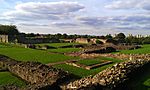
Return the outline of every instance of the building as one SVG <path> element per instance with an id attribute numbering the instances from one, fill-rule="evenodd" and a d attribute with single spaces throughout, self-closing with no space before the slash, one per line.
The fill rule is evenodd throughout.
<path id="1" fill-rule="evenodd" d="M 67 43 L 71 43 L 75 42 L 75 39 L 59 39 L 62 41 Z"/>
<path id="2" fill-rule="evenodd" d="M 9 42 L 8 37 L 8 35 L 0 35 L 0 42 L 4 43 L 8 43 Z"/>
<path id="3" fill-rule="evenodd" d="M 98 40 L 104 43 L 106 43 L 107 39 L 99 39 L 93 38 L 89 39 L 85 38 L 77 38 L 76 41 L 78 43 L 83 43 L 88 44 L 86 43 L 96 44 L 97 39 Z"/>
<path id="4" fill-rule="evenodd" d="M 86 44 L 90 42 L 90 39 L 84 38 L 77 38 L 76 41 L 76 43 L 85 43 Z"/>

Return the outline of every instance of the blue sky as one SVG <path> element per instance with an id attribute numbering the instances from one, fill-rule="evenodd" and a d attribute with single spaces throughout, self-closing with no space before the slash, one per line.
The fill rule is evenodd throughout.
<path id="1" fill-rule="evenodd" d="M 89 34 L 94 35 L 113 34 L 121 32 L 122 32 L 126 34 L 136 34 L 149 35 L 150 33 L 150 1 L 148 0 L 0 0 L 0 24 L 12 24 L 17 25 L 19 31 L 29 33 L 33 32 L 34 33 L 53 33 L 51 34 L 57 33 L 78 34 Z"/>

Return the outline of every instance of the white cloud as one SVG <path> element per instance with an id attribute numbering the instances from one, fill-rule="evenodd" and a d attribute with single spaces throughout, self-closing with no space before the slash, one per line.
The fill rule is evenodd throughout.
<path id="1" fill-rule="evenodd" d="M 79 4 L 76 2 L 71 2 L 62 1 L 58 2 L 49 2 L 43 3 L 39 2 L 35 3 L 36 2 L 30 2 L 26 3 L 18 4 L 16 7 L 17 10 L 21 10 L 23 11 L 35 13 L 50 14 L 67 14 L 67 13 L 79 11 L 79 10 L 84 8 L 84 6 Z"/>
<path id="2" fill-rule="evenodd" d="M 73 22 L 52 22 L 52 24 L 51 25 L 59 27 L 68 27 L 77 26 L 77 24 Z"/>
<path id="3" fill-rule="evenodd" d="M 113 16 L 109 17 L 111 16 L 99 17 L 78 17 L 77 20 L 82 24 L 96 28 L 114 28 L 118 27 L 117 28 L 119 27 L 119 29 L 130 29 L 128 28 L 132 29 L 131 28 L 135 30 L 138 28 L 136 27 L 141 27 L 138 29 L 142 29 L 144 30 L 148 28 L 150 28 L 149 24 L 150 22 L 150 15 L 130 15 L 126 16 Z"/>
<path id="4" fill-rule="evenodd" d="M 56 20 L 60 19 L 64 17 L 66 17 L 66 15 L 69 15 L 75 12 L 79 11 L 84 8 L 84 6 L 80 4 L 79 4 L 76 2 L 71 2 L 61 1 L 59 2 L 48 2 L 44 3 L 38 2 L 34 2 L 20 3 L 15 6 L 15 10 L 13 11 L 11 11 L 3 13 L 3 15 L 9 19 L 18 20 L 39 20 L 43 19 L 48 20 Z"/>
<path id="5" fill-rule="evenodd" d="M 105 6 L 105 8 L 114 9 L 139 9 L 150 10 L 150 1 L 148 0 L 117 0 L 113 2 L 108 5 Z"/>

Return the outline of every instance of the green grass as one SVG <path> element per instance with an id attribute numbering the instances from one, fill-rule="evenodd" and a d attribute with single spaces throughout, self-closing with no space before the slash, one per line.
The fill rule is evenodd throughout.
<path id="1" fill-rule="evenodd" d="M 76 59 L 76 57 L 66 56 L 62 54 L 54 54 L 47 51 L 41 50 L 30 49 L 15 47 L 11 47 L 3 45 L 0 45 L 0 47 L 3 47 L 1 48 L 0 49 L 0 54 L 5 55 L 16 60 L 21 61 L 35 61 L 40 62 L 45 64 L 49 63 L 62 61 L 67 60 Z M 21 80 L 16 77 L 12 75 L 8 72 L 0 72 L 0 85 L 13 84 L 21 86 L 24 86 L 24 84 Z"/>
<path id="2" fill-rule="evenodd" d="M 76 59 L 75 57 L 67 56 L 66 56 L 62 54 L 54 54 L 47 52 L 49 51 L 45 51 L 32 49 L 27 48 L 29 49 L 24 48 L 14 47 L 9 47 L 7 48 L 0 48 L 0 54 L 5 55 L 11 58 L 21 61 L 35 61 L 40 62 L 45 64 L 48 63 L 63 61 L 72 59 Z"/>
<path id="3" fill-rule="evenodd" d="M 78 61 L 78 63 L 83 64 L 88 66 L 101 63 L 103 62 L 103 60 L 99 58 L 94 58 L 96 59 L 92 59 L 82 60 Z"/>
<path id="4" fill-rule="evenodd" d="M 45 44 L 37 44 L 35 45 L 45 46 L 43 45 L 48 45 L 54 47 L 58 47 L 56 48 L 63 46 L 73 45 L 77 45 L 79 43 L 47 43 Z"/>
<path id="5" fill-rule="evenodd" d="M 16 85 L 18 85 L 16 86 L 22 87 L 26 85 L 26 83 L 20 79 L 12 75 L 11 73 L 7 72 L 0 72 L 0 85 L 3 85 L 1 86 L 6 85 L 13 85 L 11 84 Z"/>
<path id="6" fill-rule="evenodd" d="M 150 54 L 150 44 L 146 44 L 148 45 L 142 45 L 142 48 L 137 49 L 133 50 L 123 50 L 118 53 L 131 54 Z"/>
<path id="7" fill-rule="evenodd" d="M 50 63 L 62 61 L 74 59 L 78 59 L 78 57 L 74 57 L 66 56 L 62 54 L 54 54 L 50 52 L 60 52 L 62 53 L 67 52 L 78 51 L 78 49 L 72 48 L 66 48 L 50 49 L 46 51 L 42 50 L 28 49 L 24 48 L 14 47 L 10 45 L 6 45 L 6 46 L 1 44 L 0 47 L 0 54 L 5 55 L 11 58 L 21 61 L 37 61 L 45 64 Z M 94 75 L 107 68 L 113 65 L 118 62 L 122 62 L 121 60 L 110 58 L 102 57 L 98 57 L 100 58 L 92 59 L 89 61 L 84 61 L 86 62 L 79 61 L 79 63 L 83 63 L 89 65 L 94 64 L 98 62 L 98 60 L 106 60 L 113 61 L 113 63 L 97 68 L 91 70 L 87 70 L 64 64 L 56 65 L 54 67 L 63 69 L 64 70 L 74 74 L 80 77 L 85 77 L 90 75 Z M 23 86 L 26 84 L 22 81 L 16 77 L 12 75 L 8 72 L 0 72 L 0 85 L 13 84 L 20 85 L 18 86 Z M 137 79 L 137 80 L 135 79 L 136 87 L 140 90 L 149 90 L 146 88 L 150 87 L 150 75 L 149 73 L 150 71 L 147 71 L 147 73 L 145 73 L 143 77 Z M 150 53 L 150 45 L 143 45 L 142 48 L 135 50 L 125 50 L 118 52 L 121 53 L 131 54 L 142 53 Z M 51 46 L 58 47 L 72 44 L 74 43 L 53 43 L 51 44 L 47 44 Z M 39 44 L 42 45 L 46 45 L 44 44 Z"/>
<path id="8" fill-rule="evenodd" d="M 76 48 L 59 48 L 55 49 L 49 49 L 46 51 L 52 52 L 65 53 L 69 52 L 73 52 L 81 50 L 82 49 Z"/>
<path id="9" fill-rule="evenodd" d="M 113 63 L 111 64 L 106 65 L 101 67 L 89 70 L 84 69 L 72 66 L 65 64 L 56 65 L 53 67 L 60 68 L 73 74 L 79 77 L 85 77 L 90 75 L 94 75 L 107 68 L 113 65 L 118 62 L 121 62 L 121 60 L 115 59 L 113 58 L 99 57 L 100 60 L 106 60 L 113 61 Z"/>

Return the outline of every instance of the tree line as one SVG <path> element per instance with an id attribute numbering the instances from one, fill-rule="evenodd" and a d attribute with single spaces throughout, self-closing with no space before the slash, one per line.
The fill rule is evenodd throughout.
<path id="1" fill-rule="evenodd" d="M 16 26 L 14 25 L 0 25 L 0 34 L 7 35 L 15 35 L 19 34 L 19 32 Z"/>
<path id="2" fill-rule="evenodd" d="M 86 35 L 79 35 L 75 34 L 73 35 L 69 35 L 65 33 L 63 34 L 59 33 L 55 34 L 40 34 L 36 33 L 38 34 L 31 33 L 25 34 L 27 33 L 20 33 L 15 25 L 0 25 L 0 34 L 3 35 L 1 34 L 6 35 L 17 35 L 19 38 L 19 36 L 24 37 L 34 37 L 41 36 L 41 35 L 47 38 L 63 39 L 71 39 L 82 38 L 86 38 L 90 39 L 90 38 L 105 39 L 109 39 L 107 40 L 119 43 L 123 43 L 134 44 L 150 44 L 150 35 L 145 37 L 141 36 L 142 37 L 132 36 L 134 35 L 127 36 L 123 33 L 115 34 L 117 35 L 113 36 L 110 34 L 103 36 Z"/>

